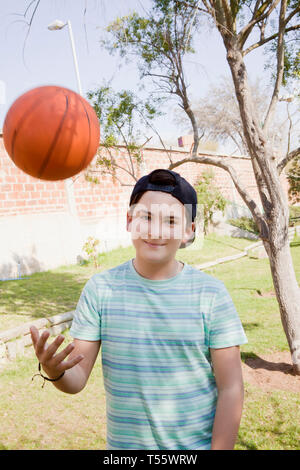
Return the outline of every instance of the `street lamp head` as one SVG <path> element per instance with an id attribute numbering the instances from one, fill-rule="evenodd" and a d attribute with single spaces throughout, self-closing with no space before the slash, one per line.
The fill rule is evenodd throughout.
<path id="1" fill-rule="evenodd" d="M 78 83 L 79 94 L 83 97 L 78 67 L 76 54 L 75 47 L 72 30 L 71 23 L 70 19 L 65 23 L 59 20 L 55 20 L 55 21 L 48 25 L 48 29 L 51 30 L 59 30 L 65 27 L 66 26 L 68 26 L 69 33 L 70 39 L 73 55 L 75 69 Z"/>
<path id="2" fill-rule="evenodd" d="M 48 29 L 51 30 L 59 30 L 63 28 L 63 27 L 67 25 L 67 23 L 65 23 L 59 20 L 55 20 L 55 21 L 48 25 Z"/>

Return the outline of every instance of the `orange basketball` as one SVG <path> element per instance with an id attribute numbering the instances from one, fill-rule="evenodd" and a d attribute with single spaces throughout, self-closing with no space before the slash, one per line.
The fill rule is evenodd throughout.
<path id="1" fill-rule="evenodd" d="M 7 152 L 17 167 L 33 177 L 53 181 L 66 179 L 82 171 L 91 161 L 95 155 L 99 144 L 100 136 L 100 125 L 96 114 L 93 108 L 85 99 L 75 92 L 69 89 L 57 86 L 43 86 L 32 89 L 20 96 L 12 105 L 6 114 L 3 130 L 4 144 Z"/>

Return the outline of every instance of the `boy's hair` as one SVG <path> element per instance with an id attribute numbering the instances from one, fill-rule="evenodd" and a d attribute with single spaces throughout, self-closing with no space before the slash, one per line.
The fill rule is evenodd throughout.
<path id="1" fill-rule="evenodd" d="M 149 179 L 151 183 L 153 183 L 158 186 L 171 186 L 176 187 L 176 182 L 174 178 L 170 172 L 163 169 L 157 170 L 151 174 Z M 132 196 L 130 202 L 129 206 L 137 204 L 141 198 L 144 193 L 148 191 L 148 189 L 146 190 L 140 191 Z M 192 215 L 189 209 L 185 205 L 186 223 L 186 228 L 188 228 L 192 222 Z M 194 241 L 195 237 L 195 231 L 193 231 L 193 236 L 185 243 L 181 243 L 180 248 L 184 248 L 190 245 Z"/>

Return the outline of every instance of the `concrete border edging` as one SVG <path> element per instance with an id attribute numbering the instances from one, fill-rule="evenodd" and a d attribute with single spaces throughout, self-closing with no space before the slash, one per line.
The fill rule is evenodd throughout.
<path id="1" fill-rule="evenodd" d="M 71 326 L 74 310 L 65 313 L 56 315 L 48 318 L 42 318 L 38 320 L 30 322 L 24 324 L 8 330 L 0 332 L 0 363 L 7 362 L 7 360 L 14 360 L 19 355 L 24 355 L 25 347 L 33 346 L 30 333 L 30 326 L 35 326 L 41 333 L 47 329 L 50 333 L 50 336 L 54 336 L 59 334 L 63 331 Z"/>
<path id="2" fill-rule="evenodd" d="M 241 257 L 248 256 L 250 251 L 254 250 L 259 247 L 263 246 L 263 244 L 262 240 L 257 241 L 259 242 L 253 243 L 244 248 L 244 250 L 240 253 L 226 257 L 222 258 L 219 258 L 213 261 L 198 265 L 194 266 L 198 269 L 202 269 L 204 270 L 206 269 L 225 262 L 230 261 L 241 258 Z M 296 232 L 300 236 L 300 225 L 298 231 L 296 227 L 290 227 L 288 231 L 289 231 L 289 239 L 290 243 L 294 237 Z"/>

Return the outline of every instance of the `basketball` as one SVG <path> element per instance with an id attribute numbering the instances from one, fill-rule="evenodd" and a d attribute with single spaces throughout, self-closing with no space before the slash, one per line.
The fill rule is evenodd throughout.
<path id="1" fill-rule="evenodd" d="M 16 166 L 29 175 L 44 180 L 53 181 L 62 180 L 74 176 L 86 168 L 96 154 L 100 138 L 100 125 L 96 113 L 90 104 L 79 94 L 69 89 L 57 86 L 41 86 L 33 89 L 23 94 L 13 102 L 6 115 L 3 127 L 3 138 L 6 151 Z"/>

